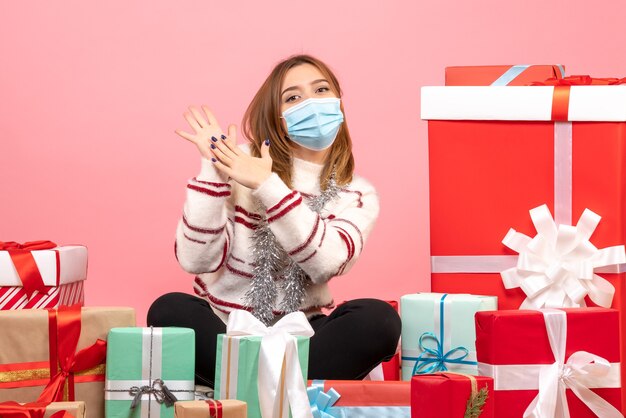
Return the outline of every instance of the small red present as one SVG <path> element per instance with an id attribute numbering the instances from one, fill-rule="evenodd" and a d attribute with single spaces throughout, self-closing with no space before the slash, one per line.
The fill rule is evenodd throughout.
<path id="1" fill-rule="evenodd" d="M 368 418 L 387 417 L 410 418 L 410 382 L 400 381 L 391 381 L 387 382 L 371 381 L 325 380 L 315 380 L 309 382 L 310 386 L 307 390 L 312 409 L 335 416 L 344 416 Z"/>
<path id="2" fill-rule="evenodd" d="M 446 372 L 432 374 L 416 375 L 411 380 L 411 418 L 458 418 L 466 416 L 480 416 L 480 418 L 494 418 L 493 397 L 493 379 L 489 377 Z M 471 411 L 476 413 L 467 415 Z"/>
<path id="3" fill-rule="evenodd" d="M 561 65 L 491 65 L 487 66 L 456 66 L 446 67 L 445 72 L 445 86 L 485 86 L 496 85 L 523 86 L 538 80 L 544 80 L 550 78 L 563 78 L 566 69 Z"/>
<path id="4" fill-rule="evenodd" d="M 573 309 L 513 310 L 477 312 L 476 317 L 476 342 L 479 374 L 494 378 L 495 417 L 501 418 L 529 416 L 544 417 L 593 417 L 614 418 L 621 417 L 620 382 L 620 356 L 618 332 L 618 311 L 602 308 L 574 308 Z"/>

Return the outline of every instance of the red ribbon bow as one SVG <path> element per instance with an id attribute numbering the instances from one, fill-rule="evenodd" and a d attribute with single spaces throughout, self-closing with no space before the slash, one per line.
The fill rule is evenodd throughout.
<path id="1" fill-rule="evenodd" d="M 210 418 L 221 418 L 223 417 L 223 413 L 222 406 L 221 402 L 211 399 L 205 401 L 208 404 L 209 408 Z"/>
<path id="2" fill-rule="evenodd" d="M 99 339 L 89 347 L 76 352 L 81 330 L 81 308 L 79 304 L 68 307 L 64 305 L 57 310 L 49 310 L 50 365 L 51 379 L 36 402 L 51 402 L 63 400 L 63 391 L 65 384 L 69 379 L 69 393 L 68 400 L 74 401 L 74 373 L 86 370 L 101 364 L 106 359 L 106 341 Z"/>
<path id="3" fill-rule="evenodd" d="M 39 402 L 23 404 L 24 405 L 11 401 L 0 403 L 0 417 L 5 418 L 44 418 L 45 410 L 49 403 L 43 403 Z M 64 409 L 53 414 L 50 418 L 73 418 L 75 417 Z"/>
<path id="4" fill-rule="evenodd" d="M 574 75 L 563 78 L 550 78 L 542 82 L 534 82 L 530 85 L 537 86 L 557 86 L 590 85 L 613 85 L 626 84 L 626 78 L 593 78 L 588 75 Z"/>
<path id="5" fill-rule="evenodd" d="M 594 85 L 613 85 L 626 84 L 626 78 L 593 78 L 587 75 L 575 75 L 562 78 L 550 78 L 542 82 L 534 82 L 530 84 L 533 86 L 554 86 L 551 119 L 555 121 L 568 121 L 570 86 Z"/>
<path id="6" fill-rule="evenodd" d="M 14 264 L 20 278 L 22 282 L 23 288 L 29 299 L 35 291 L 43 292 L 46 287 L 37 265 L 31 251 L 52 249 L 58 246 L 55 243 L 47 240 L 28 242 L 22 244 L 15 242 L 0 242 L 0 250 L 7 250 Z"/>

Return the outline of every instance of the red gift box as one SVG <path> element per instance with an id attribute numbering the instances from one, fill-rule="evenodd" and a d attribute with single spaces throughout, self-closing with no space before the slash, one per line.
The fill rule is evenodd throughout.
<path id="1" fill-rule="evenodd" d="M 480 390 L 485 388 L 488 394 L 480 416 L 482 418 L 494 418 L 493 395 L 493 379 L 485 376 L 473 376 L 447 372 L 428 374 L 414 376 L 411 380 L 411 417 L 416 418 L 458 418 L 464 416 L 468 405 L 468 400 Z"/>
<path id="2" fill-rule="evenodd" d="M 494 377 L 495 416 L 499 418 L 521 417 L 538 394 L 538 388 L 543 387 L 545 397 L 551 388 L 567 388 L 565 397 L 571 416 L 583 418 L 597 416 L 570 389 L 585 385 L 600 398 L 617 409 L 621 407 L 620 388 L 620 356 L 618 334 L 618 311 L 601 308 L 576 308 L 558 310 L 554 309 L 542 311 L 520 310 L 478 312 L 475 317 L 477 334 L 476 346 L 480 374 Z M 593 367 L 602 368 L 597 377 L 579 362 L 580 352 L 591 353 L 594 357 L 586 361 L 596 361 Z M 605 418 L 622 415 L 612 415 L 606 410 L 599 415 Z M 540 416 L 562 416 L 551 411 L 552 415 L 535 415 Z M 561 404 L 557 398 L 556 405 Z"/>
<path id="3" fill-rule="evenodd" d="M 339 396 L 338 400 L 322 410 L 332 412 L 331 416 L 344 416 L 340 414 L 350 413 L 350 416 L 373 417 L 391 416 L 408 417 L 410 413 L 410 382 L 402 381 L 363 381 L 341 380 L 315 380 L 309 382 L 310 388 L 320 387 L 325 392 L 329 393 L 333 390 L 337 392 Z"/>
<path id="4" fill-rule="evenodd" d="M 518 288 L 505 289 L 499 272 L 516 265 L 517 255 L 501 243 L 508 230 L 513 228 L 532 237 L 536 232 L 529 215 L 530 209 L 547 204 L 558 223 L 574 224 L 587 207 L 603 218 L 590 240 L 598 249 L 626 243 L 626 179 L 624 169 L 626 161 L 626 85 L 562 85 L 557 86 L 498 87 L 423 87 L 422 92 L 422 118 L 428 120 L 430 199 L 430 219 L 432 267 L 431 286 L 433 292 L 497 295 L 500 309 L 517 309 L 527 296 Z M 611 307 L 620 310 L 622 350 L 626 336 L 626 274 L 623 264 L 599 274 L 614 286 L 615 292 Z M 575 84 L 579 82 L 568 78 L 558 82 Z M 462 261 L 452 266 L 448 260 Z"/>
<path id="5" fill-rule="evenodd" d="M 557 78 L 563 78 L 565 69 L 560 65 L 492 65 L 490 66 L 456 66 L 446 67 L 445 72 L 445 86 L 483 86 L 496 85 L 523 86 L 538 80 L 543 80 L 554 77 Z"/>

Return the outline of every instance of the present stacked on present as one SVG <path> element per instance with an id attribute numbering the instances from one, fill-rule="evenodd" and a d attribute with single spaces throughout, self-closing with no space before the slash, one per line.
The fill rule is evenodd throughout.
<path id="1" fill-rule="evenodd" d="M 468 83 L 456 78 L 448 87 L 422 87 L 422 118 L 428 120 L 429 147 L 432 290 L 445 302 L 442 295 L 469 294 L 497 296 L 499 310 L 477 310 L 474 316 L 476 341 L 444 343 L 447 331 L 468 327 L 455 319 L 448 327 L 437 322 L 432 336 L 413 324 L 403 324 L 403 342 L 418 343 L 417 352 L 403 354 L 403 360 L 414 361 L 413 416 L 435 416 L 429 403 L 435 389 L 440 396 L 451 383 L 469 385 L 474 373 L 487 380 L 485 387 L 487 397 L 482 416 L 511 417 L 622 416 L 619 411 L 626 403 L 620 377 L 625 372 L 621 354 L 626 346 L 626 294 L 624 290 L 626 215 L 623 205 L 626 189 L 622 172 L 626 134 L 626 80 L 564 77 L 551 66 L 542 66 L 548 77 L 526 79 L 515 86 L 506 84 L 523 78 L 522 74 L 533 66 L 514 66 L 497 76 L 493 67 L 449 70 L 449 76 L 469 75 Z M 466 376 L 447 375 L 471 356 L 470 344 L 475 347 L 477 372 L 461 371 Z M 482 401 L 473 388 L 465 406 L 466 416 L 472 416 L 472 400 Z M 424 370 L 438 375 L 419 374 Z"/>
<path id="2" fill-rule="evenodd" d="M 87 249 L 83 246 L 58 246 L 49 240 L 23 243 L 0 242 L 0 416 L 81 418 L 87 413 L 92 417 L 105 417 L 105 392 L 107 396 L 106 416 L 174 416 L 174 400 L 194 399 L 194 337 L 192 329 L 169 329 L 135 328 L 135 314 L 133 308 L 82 307 L 84 300 L 83 283 L 87 275 Z"/>
<path id="3" fill-rule="evenodd" d="M 41 240 L 22 244 L 15 242 L 0 242 L 0 310 L 49 308 L 53 308 L 63 305 L 84 304 L 84 293 L 83 284 L 87 276 L 87 248 L 83 246 L 57 246 L 54 242 Z"/>

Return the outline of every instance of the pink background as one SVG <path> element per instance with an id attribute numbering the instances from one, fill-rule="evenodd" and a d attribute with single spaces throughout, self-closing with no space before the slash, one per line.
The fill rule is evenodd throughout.
<path id="1" fill-rule="evenodd" d="M 90 259 L 87 298 L 88 305 L 128 305 L 137 308 L 140 325 L 152 300 L 167 291 L 191 291 L 192 277 L 180 269 L 173 255 L 174 231 L 183 206 L 186 180 L 197 173 L 200 161 L 195 147 L 175 135 L 174 129 L 187 127 L 182 115 L 187 105 L 207 103 L 223 124 L 238 123 L 250 100 L 276 61 L 295 53 L 312 53 L 330 64 L 342 82 L 347 117 L 354 140 L 357 171 L 376 185 L 381 197 L 381 216 L 359 262 L 348 275 L 331 281 L 337 301 L 360 297 L 398 298 L 405 293 L 429 290 L 428 188 L 426 124 L 419 119 L 419 86 L 442 84 L 445 65 L 563 63 L 571 75 L 626 76 L 622 29 L 626 6 L 623 1 L 595 1 L 592 9 L 587 1 L 364 1 L 180 1 L 153 1 L 0 2 L 0 197 L 0 241 L 50 239 L 62 244 L 82 243 L 89 247 Z"/>

